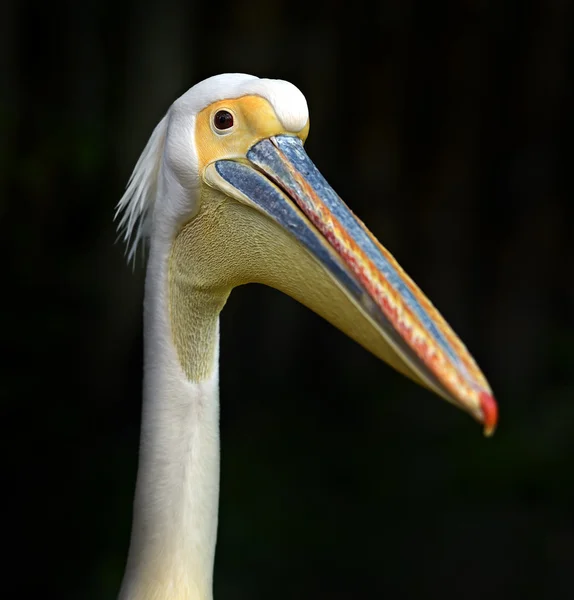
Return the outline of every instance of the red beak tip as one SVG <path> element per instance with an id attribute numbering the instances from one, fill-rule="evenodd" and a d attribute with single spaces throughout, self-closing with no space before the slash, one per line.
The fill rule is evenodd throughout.
<path id="1" fill-rule="evenodd" d="M 479 394 L 480 403 L 483 416 L 484 434 L 487 437 L 492 436 L 496 428 L 498 420 L 498 407 L 496 401 L 492 395 L 484 391 Z"/>

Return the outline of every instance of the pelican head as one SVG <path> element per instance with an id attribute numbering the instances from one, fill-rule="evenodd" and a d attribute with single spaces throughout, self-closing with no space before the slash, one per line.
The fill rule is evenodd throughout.
<path id="1" fill-rule="evenodd" d="M 207 79 L 180 96 L 157 127 L 139 161 L 119 208 L 126 237 L 132 239 L 131 253 L 143 237 L 150 237 L 151 279 L 164 290 L 173 345 L 181 367 L 189 381 L 198 382 L 209 377 L 217 362 L 217 347 L 204 332 L 215 324 L 232 288 L 255 281 L 279 289 L 309 307 L 392 367 L 473 416 L 490 435 L 497 422 L 497 407 L 487 381 L 460 339 L 392 256 L 331 188 L 303 149 L 309 130 L 308 106 L 303 94 L 291 83 L 231 73 Z"/>

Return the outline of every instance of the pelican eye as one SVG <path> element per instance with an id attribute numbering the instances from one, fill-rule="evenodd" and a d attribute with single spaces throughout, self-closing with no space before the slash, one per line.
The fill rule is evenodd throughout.
<path id="1" fill-rule="evenodd" d="M 217 130 L 224 130 L 228 129 L 232 127 L 234 123 L 234 119 L 232 114 L 228 111 L 224 110 L 220 110 L 215 113 L 213 121 L 214 125 Z"/>

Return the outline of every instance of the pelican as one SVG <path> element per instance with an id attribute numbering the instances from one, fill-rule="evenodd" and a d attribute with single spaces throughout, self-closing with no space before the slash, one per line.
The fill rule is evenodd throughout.
<path id="1" fill-rule="evenodd" d="M 233 287 L 253 282 L 273 286 L 313 310 L 393 368 L 470 414 L 491 435 L 497 422 L 497 406 L 486 379 L 459 338 L 397 262 L 332 189 L 303 150 L 309 130 L 309 113 L 305 97 L 292 83 L 241 74 L 224 74 L 201 81 L 175 101 L 153 132 L 133 172 L 116 214 L 131 259 L 142 241 L 148 245 L 144 308 L 144 377 L 140 451 L 129 552 L 119 600 L 211 600 L 218 513 L 219 477 L 219 401 L 218 386 L 219 316 Z M 337 123 L 341 135 L 353 123 Z"/>

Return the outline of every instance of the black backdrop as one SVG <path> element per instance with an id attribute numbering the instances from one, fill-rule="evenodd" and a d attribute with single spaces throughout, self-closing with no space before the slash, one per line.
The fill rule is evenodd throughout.
<path id="1" fill-rule="evenodd" d="M 5 525 L 15 541 L 4 542 L 9 561 L 26 575 L 4 576 L 27 598 L 30 584 L 65 599 L 113 598 L 118 589 L 128 545 L 140 417 L 143 267 L 132 273 L 115 238 L 113 211 L 140 151 L 169 104 L 192 84 L 214 73 L 236 71 L 292 80 L 307 95 L 312 117 L 307 151 L 331 183 L 418 282 L 466 342 L 491 381 L 501 407 L 501 426 L 493 440 L 485 440 L 472 420 L 395 373 L 316 316 L 273 290 L 252 286 L 234 291 L 222 317 L 222 482 L 215 590 L 218 600 L 252 598 L 418 598 L 439 594 L 444 598 L 562 598 L 570 592 L 574 547 L 572 458 L 574 359 L 572 263 L 574 244 L 570 139 L 567 126 L 572 108 L 574 5 L 569 1 L 471 0 L 444 2 L 396 0 L 328 4 L 311 0 L 232 2 L 166 0 L 162 3 L 97 1 L 53 3 L 5 1 L 0 20 L 0 139 L 1 241 L 4 259 L 1 383 L 3 416 Z"/>

